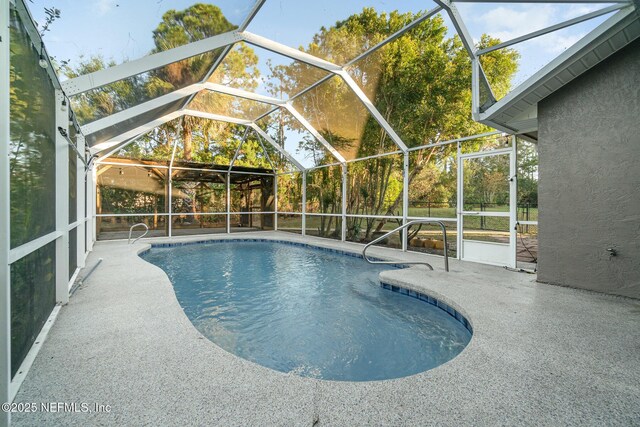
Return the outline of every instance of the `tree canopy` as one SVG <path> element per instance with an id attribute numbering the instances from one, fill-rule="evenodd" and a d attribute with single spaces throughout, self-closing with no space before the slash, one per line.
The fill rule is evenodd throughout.
<path id="1" fill-rule="evenodd" d="M 474 121 L 471 116 L 471 63 L 458 36 L 448 37 L 446 24 L 439 15 L 424 21 L 401 37 L 349 65 L 348 72 L 408 147 L 416 147 L 489 131 L 487 127 Z M 349 88 L 344 80 L 336 76 L 294 100 L 294 105 L 345 158 L 352 159 L 396 151 L 397 147 Z M 372 7 L 366 9 L 328 28 L 322 28 L 304 51 L 339 64 L 347 64 L 370 47 L 375 45 L 417 18 L 416 13 L 378 13 Z M 349 164 L 348 213 L 378 215 L 398 215 L 402 196 L 402 156 L 389 156 Z M 447 195 L 447 203 L 455 200 L 455 179 L 450 179 L 451 169 L 442 167 L 456 146 L 443 146 L 414 152 L 411 157 L 410 183 L 430 181 L 433 185 L 420 185 L 420 194 L 413 192 L 416 199 L 433 197 L 435 187 L 439 186 L 439 193 Z M 503 49 L 487 54 L 483 60 L 483 67 L 498 96 L 504 95 L 510 88 L 511 80 L 517 69 L 518 53 L 510 49 Z M 304 70 L 296 63 L 290 66 L 279 66 L 272 69 L 286 87 L 285 92 L 296 93 L 303 90 Z M 348 227 L 352 234 L 364 230 L 367 237 L 372 230 L 374 220 L 351 218 Z M 314 155 L 321 155 L 322 151 L 317 141 L 301 141 L 300 149 L 314 151 Z M 341 200 L 336 193 L 333 197 L 318 194 L 318 204 L 329 204 Z M 497 44 L 499 40 L 483 35 L 477 47 L 482 48 Z M 291 121 L 282 125 L 299 128 L 299 123 Z M 328 205 L 321 209 L 331 213 L 336 208 Z M 334 159 L 326 158 L 323 163 L 333 163 Z"/>
<path id="2" fill-rule="evenodd" d="M 471 67 L 469 58 L 458 36 L 451 36 L 442 17 L 437 15 L 425 20 L 402 36 L 367 55 L 357 57 L 417 18 L 419 13 L 379 13 L 373 8 L 366 9 L 317 32 L 310 43 L 300 50 L 345 66 L 351 77 L 408 147 L 419 147 L 491 130 L 471 118 Z M 222 62 L 219 50 L 187 59 L 153 71 L 146 76 L 128 79 L 83 95 L 73 101 L 78 116 L 86 120 L 106 115 L 201 80 L 220 62 L 210 81 L 252 91 L 262 82 L 274 97 L 305 92 L 291 101 L 293 106 L 348 160 L 398 151 L 397 145 L 371 114 L 342 77 L 335 75 L 308 91 L 310 75 L 319 75 L 313 67 L 299 62 L 273 66 L 263 75 L 258 67 L 258 57 L 250 46 L 240 42 L 230 49 Z M 177 159 L 225 164 L 233 157 L 242 134 L 237 126 L 184 116 L 179 122 L 166 124 L 153 134 L 142 139 L 144 147 L 132 145 L 122 151 L 126 154 L 166 159 L 174 141 L 178 141 Z M 400 215 L 402 195 L 402 156 L 394 155 L 349 163 L 347 209 L 349 213 L 361 215 Z M 419 149 L 411 153 L 409 175 L 411 200 L 454 204 L 456 191 L 454 152 L 457 147 L 449 145 Z M 234 28 L 215 5 L 196 4 L 182 11 L 169 10 L 153 33 L 156 53 Z M 299 153 L 312 159 L 318 165 L 336 163 L 328 152 L 313 136 L 297 137 L 305 128 L 292 116 L 281 109 L 258 122 L 283 147 L 287 138 L 296 138 Z M 520 57 L 514 49 L 500 49 L 482 56 L 482 66 L 498 98 L 508 93 Z M 324 213 L 340 212 L 341 188 L 326 182 L 340 179 L 340 167 L 329 172 L 309 174 L 308 207 Z M 231 116 L 253 111 L 249 101 L 204 91 L 194 98 L 189 108 Z M 251 132 L 239 153 L 238 165 L 269 167 L 265 149 Z M 366 239 L 375 228 L 380 229 L 385 222 L 351 217 L 347 226 L 353 236 L 363 231 Z M 92 57 L 67 73 L 71 77 L 114 64 L 98 57 Z M 480 49 L 497 44 L 501 41 L 484 34 L 476 45 Z M 281 168 L 286 162 L 272 148 L 266 148 L 271 159 Z M 294 190 L 299 184 L 282 177 L 279 187 Z"/>

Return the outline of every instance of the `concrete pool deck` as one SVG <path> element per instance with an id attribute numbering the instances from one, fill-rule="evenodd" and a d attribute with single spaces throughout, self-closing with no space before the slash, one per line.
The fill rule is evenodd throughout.
<path id="1" fill-rule="evenodd" d="M 436 271 L 420 266 L 382 273 L 384 281 L 423 291 L 456 307 L 473 323 L 474 335 L 466 349 L 453 360 L 430 371 L 395 380 L 356 383 L 315 380 L 277 372 L 229 354 L 202 336 L 187 319 L 164 272 L 135 255 L 148 246 L 149 239 L 130 246 L 123 241 L 97 242 L 87 264 L 104 260 L 63 307 L 14 402 L 68 402 L 110 405 L 109 413 L 13 413 L 12 419 L 15 426 L 160 425 L 450 425 L 640 425 L 640 301 L 536 283 L 533 275 L 511 272 L 501 268 L 451 260 L 451 273 L 444 273 L 440 257 L 373 247 L 370 254 L 394 260 L 430 260 Z M 297 241 L 360 253 L 362 245 L 276 232 L 261 232 L 227 235 L 179 237 L 171 241 L 256 238 Z M 160 237 L 152 242 L 170 241 Z"/>

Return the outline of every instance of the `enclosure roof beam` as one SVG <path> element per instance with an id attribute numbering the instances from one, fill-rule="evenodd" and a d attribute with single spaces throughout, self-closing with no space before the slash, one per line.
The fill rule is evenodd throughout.
<path id="1" fill-rule="evenodd" d="M 274 105 L 284 105 L 286 101 L 266 96 L 260 95 L 239 89 L 231 88 L 219 84 L 207 83 L 202 84 L 198 83 L 186 87 L 118 112 L 98 120 L 89 123 L 81 127 L 81 131 L 85 136 L 115 125 L 149 111 L 177 101 L 203 90 L 207 90 Z"/>
<path id="2" fill-rule="evenodd" d="M 346 83 L 384 129 L 403 152 L 407 152 L 407 147 L 398 135 L 391 127 L 362 90 L 346 71 L 342 67 L 319 58 L 304 52 L 251 33 L 243 32 L 242 37 L 247 42 L 298 61 L 309 64 L 341 76 Z"/>
<path id="3" fill-rule="evenodd" d="M 531 3 L 564 4 L 579 3 L 583 4 L 592 3 L 631 3 L 631 0 L 455 0 L 456 3 L 527 3 Z"/>
<path id="4" fill-rule="evenodd" d="M 208 83 L 204 83 L 204 88 L 211 91 L 229 95 L 237 97 L 256 101 L 268 104 L 275 105 L 285 105 L 286 101 L 281 99 L 262 95 L 251 92 L 244 90 L 213 83 Z"/>
<path id="5" fill-rule="evenodd" d="M 301 62 L 335 73 L 343 70 L 340 66 L 302 51 L 282 44 L 258 35 L 245 31 L 239 34 L 244 41 L 248 43 Z"/>
<path id="6" fill-rule="evenodd" d="M 225 36 L 231 35 L 237 36 L 249 43 L 288 57 L 326 70 L 332 73 L 341 75 L 345 81 L 402 151 L 406 151 L 407 147 L 359 87 L 342 67 L 301 51 L 248 32 L 233 32 L 220 35 Z M 267 97 L 238 89 L 230 88 L 212 83 L 203 83 L 189 86 L 114 114 L 83 126 L 82 130 L 83 134 L 87 135 L 116 124 L 150 110 L 185 97 L 193 96 L 198 90 L 206 89 L 267 103 L 274 105 L 283 105 L 285 101 L 275 98 Z M 317 139 L 330 150 L 339 161 L 345 160 L 322 137 Z M 205 113 L 188 110 L 190 115 L 218 120 Z M 115 67 L 97 72 L 115 72 L 121 67 L 132 63 L 126 63 Z M 90 78 L 91 84 L 95 84 L 96 72 L 82 77 Z M 137 61 L 143 61 L 156 56 L 152 55 Z M 160 53 L 164 54 L 176 50 L 172 49 Z M 313 127 L 308 127 L 301 121 L 308 130 Z M 193 46 L 193 43 L 184 46 Z M 312 133 L 319 135 L 317 131 Z"/>
<path id="7" fill-rule="evenodd" d="M 117 124 L 152 110 L 174 102 L 205 89 L 205 85 L 201 84 L 194 84 L 167 94 L 115 113 L 103 118 L 86 124 L 81 127 L 81 132 L 86 136 Z"/>
<path id="8" fill-rule="evenodd" d="M 185 109 L 181 111 L 183 115 L 218 121 L 235 124 L 244 125 L 246 126 L 253 123 L 249 120 L 237 118 L 216 114 L 199 111 L 195 110 Z"/>
<path id="9" fill-rule="evenodd" d="M 476 121 L 496 127 L 501 125 L 495 120 L 506 111 L 517 106 L 520 112 L 524 106 L 534 105 L 544 96 L 548 96 L 550 90 L 544 86 L 551 82 L 562 70 L 569 69 L 573 64 L 580 63 L 584 64 L 585 52 L 592 51 L 598 43 L 611 45 L 610 41 L 603 41 L 620 32 L 627 31 L 630 25 L 637 22 L 638 16 L 633 6 L 629 6 L 620 10 L 589 33 L 575 44 L 564 51 L 557 57 L 515 88 L 496 103 L 480 114 Z M 544 95 L 538 94 L 538 91 L 544 93 Z M 583 65 L 580 69 L 585 69 Z"/>
<path id="10" fill-rule="evenodd" d="M 249 120 L 236 118 L 215 114 L 192 110 L 185 109 L 168 114 L 160 118 L 151 121 L 101 143 L 94 145 L 91 149 L 94 154 L 111 148 L 128 140 L 139 136 L 163 124 L 186 115 L 195 117 L 248 126 L 253 123 Z"/>
<path id="11" fill-rule="evenodd" d="M 95 161 L 96 164 L 100 162 L 109 157 L 118 151 L 128 146 L 138 140 L 138 139 L 149 132 L 146 131 L 139 134 L 115 146 L 110 149 L 104 154 L 100 155 L 100 153 L 95 153 L 100 156 Z M 106 151 L 104 150 L 101 152 L 103 153 Z"/>
<path id="12" fill-rule="evenodd" d="M 232 159 L 230 162 L 228 170 L 230 171 L 232 168 L 240 152 L 242 146 L 245 142 L 249 132 L 251 129 L 250 127 L 246 127 L 243 135 L 236 150 Z"/>
<path id="13" fill-rule="evenodd" d="M 303 127 L 313 135 L 334 157 L 337 160 L 341 163 L 345 163 L 346 161 L 342 155 L 310 124 L 293 106 L 292 104 L 288 103 L 284 107 L 301 123 Z"/>
<path id="14" fill-rule="evenodd" d="M 373 104 L 368 98 L 364 92 L 353 79 L 348 72 L 343 70 L 339 73 L 342 78 L 369 111 L 374 118 L 386 132 L 400 149 L 402 152 L 407 152 L 408 148 L 399 136 Z"/>
<path id="15" fill-rule="evenodd" d="M 294 158 L 281 146 L 275 141 L 264 131 L 260 127 L 254 123 L 248 125 L 255 130 L 260 136 L 268 142 L 278 151 L 301 171 L 305 171 L 305 167 L 303 166 Z"/>
<path id="16" fill-rule="evenodd" d="M 257 135 L 258 142 L 259 142 L 270 165 L 275 175 L 277 172 L 276 167 L 274 163 L 272 162 L 270 157 L 268 153 L 260 135 L 252 128 L 253 132 Z"/>
<path id="17" fill-rule="evenodd" d="M 345 68 L 376 51 L 385 45 L 392 42 L 420 24 L 427 19 L 440 12 L 443 8 L 440 4 L 425 13 L 396 32 L 349 61 L 345 66 Z"/>
<path id="18" fill-rule="evenodd" d="M 171 49 L 146 56 L 139 59 L 130 61 L 108 68 L 73 78 L 62 83 L 62 88 L 67 96 L 72 96 L 116 82 L 123 79 L 141 74 L 167 65 L 185 59 L 236 43 L 242 39 L 239 31 L 231 31 Z"/>
<path id="19" fill-rule="evenodd" d="M 216 59 L 206 75 L 202 78 L 201 83 L 206 83 L 224 60 L 229 53 L 233 46 L 234 45 L 227 45 L 222 52 Z M 238 28 L 240 32 L 245 30 L 255 17 L 264 4 L 266 0 L 258 0 L 254 5 L 248 16 L 245 19 Z M 183 103 L 182 108 L 186 108 L 196 95 L 194 93 Z"/>
<path id="20" fill-rule="evenodd" d="M 442 6 L 446 11 L 462 41 L 463 45 L 467 51 L 469 56 L 472 61 L 477 61 L 478 57 L 472 38 L 458 10 L 453 1 L 449 0 L 435 0 L 435 2 Z M 489 93 L 490 103 L 493 104 L 497 101 L 481 65 L 478 60 L 477 66 L 478 76 L 480 80 L 482 80 Z M 479 98 L 479 90 L 472 91 L 472 96 Z M 476 107 L 480 105 L 479 99 L 472 104 Z M 471 112 L 475 115 L 480 112 L 475 110 Z"/>
<path id="21" fill-rule="evenodd" d="M 437 6 L 430 10 L 388 37 L 366 51 L 355 57 L 345 64 L 344 68 L 349 69 L 354 63 L 376 51 L 387 44 L 392 42 L 400 37 L 427 19 L 441 11 L 444 8 L 441 6 Z M 334 75 L 333 73 L 325 76 L 309 86 L 298 92 L 289 99 L 290 102 L 332 78 Z M 258 120 L 274 112 L 278 108 L 273 108 L 256 119 Z"/>
<path id="22" fill-rule="evenodd" d="M 185 115 L 183 111 L 176 111 L 137 127 L 129 131 L 123 133 L 106 141 L 98 143 L 91 148 L 92 153 L 97 153 L 115 146 L 130 139 L 146 132 L 165 123 Z"/>
<path id="23" fill-rule="evenodd" d="M 267 0 L 257 0 L 252 9 L 248 15 L 238 28 L 237 31 L 241 32 L 244 31 L 253 20 L 266 1 Z M 210 69 L 201 81 L 201 83 L 207 82 L 228 54 L 233 46 L 232 44 L 226 46 L 221 54 L 216 59 L 216 60 Z M 191 99 L 189 99 L 185 105 L 186 106 Z"/>
<path id="24" fill-rule="evenodd" d="M 245 30 L 255 17 L 266 1 L 267 0 L 257 0 L 252 9 L 248 15 L 238 28 L 237 31 L 241 32 Z M 226 46 L 221 54 L 216 59 L 216 60 L 210 69 L 201 81 L 203 83 L 207 82 L 227 55 L 233 46 L 232 44 Z"/>

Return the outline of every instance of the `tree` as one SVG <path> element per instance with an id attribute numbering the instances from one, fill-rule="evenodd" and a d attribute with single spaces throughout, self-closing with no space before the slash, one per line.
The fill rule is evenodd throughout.
<path id="1" fill-rule="evenodd" d="M 209 4 L 198 3 L 182 11 L 170 10 L 163 15 L 161 22 L 153 32 L 153 39 L 156 47 L 152 53 L 167 50 L 235 29 L 236 27 L 226 19 L 219 7 Z M 212 67 L 220 54 L 219 50 L 192 57 L 173 63 L 154 71 L 148 85 L 148 90 L 155 96 L 192 84 L 202 79 Z M 188 161 L 193 158 L 193 149 L 192 140 L 194 127 L 198 126 L 203 120 L 187 116 L 184 116 L 181 121 L 181 132 L 183 147 L 183 158 Z"/>
<path id="2" fill-rule="evenodd" d="M 538 164 L 537 145 L 520 139 L 518 142 L 518 204 L 522 206 L 529 205 L 537 206 L 538 198 Z"/>
<path id="3" fill-rule="evenodd" d="M 83 123 L 94 121 L 133 106 L 148 98 L 145 78 L 141 76 L 134 76 L 81 94 L 72 98 L 72 106 L 78 120 Z M 63 67 L 66 77 L 73 78 L 117 65 L 113 60 L 106 61 L 103 57 L 98 55 L 86 59 L 82 58 L 75 69 L 68 66 Z"/>
<path id="4" fill-rule="evenodd" d="M 353 64 L 347 70 L 408 147 L 416 147 L 485 131 L 488 127 L 471 120 L 471 70 L 469 58 L 458 37 L 446 38 L 447 29 L 442 18 L 437 16 L 424 21 L 406 34 Z M 336 76 L 295 100 L 294 105 L 331 143 L 340 142 L 336 149 L 354 158 L 397 150 L 390 138 L 368 113 L 359 113 L 363 108 L 345 88 L 345 82 Z M 418 17 L 414 13 L 378 13 L 372 8 L 365 8 L 361 13 L 353 15 L 329 28 L 322 28 L 304 50 L 312 54 L 343 64 L 395 32 Z M 349 164 L 349 169 L 358 172 L 349 175 L 348 209 L 353 213 L 372 215 L 391 215 L 398 211 L 402 198 L 400 192 L 391 203 L 386 195 L 392 181 L 394 189 L 401 182 L 402 156 L 391 156 Z M 511 79 L 517 68 L 518 54 L 509 48 L 489 53 L 483 59 L 483 66 L 499 97 L 509 89 Z M 418 151 L 412 154 L 409 182 L 450 155 L 456 147 L 444 146 Z M 277 69 L 287 93 L 296 93 L 303 89 L 304 80 L 297 64 Z M 366 220 L 365 238 L 369 238 L 374 221 L 350 217 L 348 228 L 355 239 Z M 500 41 L 483 35 L 477 47 L 493 46 Z M 379 221 L 378 229 L 382 228 L 384 221 Z M 339 142 L 333 135 L 343 138 Z"/>
<path id="5" fill-rule="evenodd" d="M 220 56 L 222 49 L 210 52 L 173 63 L 144 75 L 134 76 L 77 96 L 72 99 L 73 108 L 80 122 L 90 122 L 200 81 L 206 76 Z M 225 123 L 184 116 L 181 120 L 162 125 L 156 135 L 140 138 L 148 147 L 144 154 L 149 159 L 166 160 L 174 141 L 179 141 L 178 159 L 211 162 L 222 157 L 226 159 L 232 157 L 238 144 L 237 140 L 242 131 L 236 126 L 229 126 Z M 235 29 L 234 25 L 227 20 L 217 6 L 198 3 L 182 11 L 168 10 L 153 33 L 155 47 L 150 53 L 162 51 Z M 259 73 L 256 66 L 258 58 L 248 45 L 240 44 L 230 50 L 211 79 L 248 90 L 255 88 Z M 232 115 L 240 106 L 227 102 L 220 102 L 219 97 L 204 92 L 197 95 L 193 101 L 192 107 L 206 111 L 214 110 L 220 114 Z M 96 56 L 83 60 L 76 68 L 62 67 L 67 77 L 72 78 L 116 65 L 115 61 Z M 123 150 L 123 154 L 134 154 L 139 149 L 132 145 Z M 249 142 L 248 147 L 254 144 Z"/>
<path id="6" fill-rule="evenodd" d="M 171 159 L 174 143 L 178 144 L 175 159 L 212 164 L 224 164 L 230 161 L 239 145 L 244 129 L 240 126 L 186 116 L 165 124 L 119 151 L 118 156 L 164 161 Z M 79 120 L 84 123 L 89 122 L 176 90 L 201 81 L 221 58 L 222 48 L 214 51 L 172 63 L 143 75 L 135 76 L 75 97 L 72 101 Z M 213 5 L 198 3 L 182 11 L 170 10 L 163 15 L 162 20 L 153 32 L 154 48 L 150 53 L 162 51 L 235 29 L 234 25 L 226 19 L 219 8 Z M 257 58 L 252 49 L 244 44 L 238 44 L 230 50 L 210 80 L 249 90 L 254 89 L 258 81 Z M 233 116 L 243 109 L 238 100 L 204 91 L 194 98 L 190 107 L 229 116 Z M 268 164 L 257 139 L 249 137 L 243 145 L 236 164 L 261 167 Z M 175 182 L 175 188 L 180 188 L 182 201 L 190 205 L 189 211 L 196 213 L 198 200 L 206 198 L 211 184 L 203 183 L 197 185 Z M 68 67 L 64 70 L 70 78 L 115 65 L 114 61 L 106 61 L 100 57 L 90 57 L 74 69 Z M 166 180 L 166 175 L 158 178 Z M 177 103 L 174 108 L 182 106 Z"/>

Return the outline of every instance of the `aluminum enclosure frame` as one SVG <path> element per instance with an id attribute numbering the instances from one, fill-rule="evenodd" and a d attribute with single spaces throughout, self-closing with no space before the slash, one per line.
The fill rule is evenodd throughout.
<path id="1" fill-rule="evenodd" d="M 10 388 L 12 378 L 11 373 L 11 296 L 10 253 L 10 150 L 9 144 L 10 136 L 10 25 L 9 17 L 10 13 L 9 0 L 0 0 L 0 141 L 7 141 L 0 144 L 0 283 L 4 284 L 0 289 L 0 324 L 4 325 L 0 329 L 0 402 L 10 402 L 12 398 Z M 11 419 L 10 411 L 3 411 L 0 415 L 0 425 L 8 426 Z"/>
<path id="2" fill-rule="evenodd" d="M 69 121 L 69 102 L 64 94 L 46 49 L 39 50 L 47 62 L 47 73 L 56 98 L 51 100 L 55 113 L 55 129 L 52 136 L 54 141 L 56 186 L 55 203 L 56 219 L 53 231 L 13 248 L 10 247 L 10 186 L 11 182 L 10 165 L 10 102 L 9 98 L 10 78 L 10 8 L 13 6 L 34 46 L 42 45 L 42 40 L 28 9 L 22 0 L 0 0 L 0 67 L 0 134 L 4 136 L 0 149 L 0 180 L 2 187 L 0 195 L 0 278 L 4 285 L 0 294 L 0 315 L 6 327 L 0 328 L 0 397 L 3 402 L 12 402 L 60 309 L 59 305 L 55 306 L 13 378 L 11 376 L 11 311 L 10 298 L 11 282 L 10 265 L 55 241 L 56 263 L 55 301 L 59 304 L 67 302 L 70 289 L 92 246 L 92 241 L 86 240 L 86 252 L 84 229 L 86 223 L 88 228 L 92 222 L 91 199 L 83 196 L 92 192 L 90 181 L 85 189 L 85 158 L 78 159 L 76 171 L 77 185 L 75 189 L 77 196 L 75 206 L 70 207 L 69 164 L 69 150 L 82 152 L 84 138 L 80 133 L 72 144 L 57 130 L 58 126 L 68 131 Z M 76 238 L 77 250 L 73 254 L 69 249 L 69 232 L 78 229 Z M 0 425 L 10 425 L 10 412 L 3 411 L 0 417 Z M 75 222 L 69 223 L 69 208 L 76 210 L 77 216 Z M 69 261 L 75 257 L 76 268 L 74 272 L 69 271 Z"/>
<path id="3" fill-rule="evenodd" d="M 195 84 L 122 111 L 83 126 L 77 142 L 79 148 L 84 146 L 84 136 L 119 123 L 158 106 L 185 98 L 185 102 L 179 110 L 155 119 L 91 147 L 91 154 L 103 154 L 96 164 L 158 126 L 186 115 L 238 124 L 245 127 L 244 141 L 249 132 L 255 132 L 261 144 L 266 141 L 298 169 L 303 181 L 301 212 L 294 213 L 302 216 L 302 230 L 305 235 L 307 217 L 329 215 L 307 213 L 307 173 L 320 167 L 306 168 L 255 123 L 256 121 L 280 108 L 287 111 L 333 155 L 337 163 L 321 166 L 341 165 L 341 212 L 332 216 L 341 218 L 341 240 L 347 240 L 346 218 L 359 216 L 347 214 L 347 172 L 350 162 L 397 154 L 403 154 L 402 222 L 412 219 L 409 213 L 409 153 L 416 150 L 440 145 L 456 143 L 498 132 L 489 133 L 409 148 L 350 76 L 347 71 L 356 61 L 398 38 L 427 18 L 442 11 L 446 12 L 463 42 L 472 64 L 472 113 L 475 120 L 512 134 L 515 130 L 494 120 L 496 116 L 536 89 L 536 85 L 572 61 L 600 38 L 622 25 L 638 19 L 638 1 L 620 0 L 491 0 L 492 3 L 557 3 L 615 4 L 501 43 L 488 49 L 477 50 L 455 3 L 484 2 L 484 0 L 437 0 L 438 6 L 347 63 L 341 66 L 246 31 L 246 27 L 266 1 L 258 0 L 247 18 L 238 29 L 60 83 L 50 64 L 48 72 L 59 94 L 56 104 L 57 125 L 66 128 L 68 119 L 59 102 L 63 99 L 191 57 L 218 49 L 223 49 L 203 80 Z M 96 239 L 96 167 L 88 170 L 86 189 L 78 167 L 77 221 L 68 224 L 68 196 L 63 183 L 68 182 L 67 144 L 56 137 L 56 176 L 60 194 L 56 194 L 56 214 L 61 217 L 56 222 L 55 231 L 12 249 L 9 245 L 10 227 L 10 190 L 9 145 L 3 143 L 0 148 L 0 280 L 7 284 L 0 294 L 0 316 L 8 326 L 0 329 L 0 397 L 5 402 L 11 401 L 19 385 L 11 384 L 10 319 L 10 264 L 52 242 L 56 242 L 57 275 L 56 300 L 62 303 L 68 299 L 69 288 L 73 281 L 68 281 L 69 232 L 78 229 L 78 242 L 85 241 L 88 252 Z M 335 76 L 340 76 L 398 147 L 398 151 L 347 161 L 293 106 L 291 101 Z M 243 41 L 278 54 L 329 71 L 329 75 L 286 100 L 264 96 L 207 82 L 235 43 Z M 537 73 L 501 100 L 491 99 L 491 105 L 480 106 L 480 86 L 485 85 L 491 89 L 480 63 L 481 55 L 613 12 L 616 13 L 574 46 L 568 49 Z M 199 90 L 209 90 L 268 104 L 274 108 L 255 120 L 245 120 L 192 110 L 187 107 Z M 0 135 L 10 142 L 9 77 L 9 11 L 10 3 L 23 8 L 22 0 L 0 0 L 0 114 Z M 241 142 L 227 172 L 227 231 L 230 232 L 230 175 L 241 146 Z M 278 230 L 278 177 L 282 175 L 274 171 L 274 216 L 274 228 Z M 82 267 L 86 254 L 83 245 L 78 244 L 77 265 Z M 27 26 L 33 44 L 42 43 L 36 28 Z M 4 412 L 0 417 L 0 426 L 10 422 L 10 414 Z M 169 171 L 170 175 L 178 142 L 174 142 Z M 456 218 L 435 218 L 459 223 Z M 407 250 L 405 229 L 402 249 Z M 27 9 L 20 14 L 30 14 Z"/>

